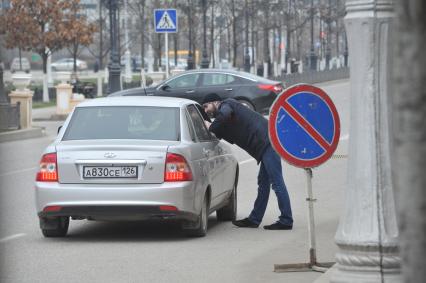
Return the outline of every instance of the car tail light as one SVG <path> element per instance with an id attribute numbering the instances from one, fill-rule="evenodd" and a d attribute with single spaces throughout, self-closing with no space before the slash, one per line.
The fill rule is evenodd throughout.
<path id="1" fill-rule="evenodd" d="M 63 208 L 60 206 L 46 206 L 43 210 L 43 212 L 57 212 L 61 210 Z"/>
<path id="2" fill-rule="evenodd" d="M 171 153 L 167 153 L 166 159 L 164 179 L 165 182 L 187 181 L 191 181 L 192 179 L 192 173 L 190 168 L 184 157 L 178 154 Z"/>
<path id="3" fill-rule="evenodd" d="M 160 211 L 177 211 L 178 209 L 174 206 L 173 206 L 164 205 L 159 207 L 160 209 Z"/>
<path id="4" fill-rule="evenodd" d="M 43 182 L 57 182 L 58 180 L 57 165 L 57 157 L 56 153 L 54 153 L 44 154 L 40 162 L 40 168 L 36 176 L 36 181 Z"/>
<path id="5" fill-rule="evenodd" d="M 280 93 L 283 89 L 282 85 L 278 84 L 274 85 L 266 84 L 260 84 L 257 86 L 261 89 L 271 91 L 275 93 L 276 94 Z"/>

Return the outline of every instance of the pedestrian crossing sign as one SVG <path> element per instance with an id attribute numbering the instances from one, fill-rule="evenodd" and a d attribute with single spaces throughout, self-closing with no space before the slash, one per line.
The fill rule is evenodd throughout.
<path id="1" fill-rule="evenodd" d="M 155 28 L 155 32 L 158 33 L 173 33 L 177 32 L 178 26 L 177 17 L 177 13 L 176 9 L 155 9 L 154 12 Z"/>

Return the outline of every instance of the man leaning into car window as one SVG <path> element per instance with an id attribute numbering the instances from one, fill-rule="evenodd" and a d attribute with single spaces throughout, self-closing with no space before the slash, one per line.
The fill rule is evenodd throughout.
<path id="1" fill-rule="evenodd" d="M 290 200 L 283 178 L 282 172 L 281 159 L 271 146 L 268 134 L 268 122 L 262 115 L 246 107 L 234 99 L 229 98 L 222 101 L 221 97 L 215 93 L 210 93 L 203 99 L 203 107 L 206 113 L 216 119 L 212 123 L 205 121 L 206 127 L 219 138 L 234 143 L 246 151 L 260 163 L 260 168 L 258 176 L 258 193 L 255 201 L 253 210 L 248 217 L 237 221 L 233 221 L 233 224 L 239 227 L 257 228 L 261 222 L 267 206 L 271 185 L 276 195 L 281 214 L 277 222 L 264 226 L 264 229 L 271 230 L 291 230 L 293 225 L 293 221 Z"/>

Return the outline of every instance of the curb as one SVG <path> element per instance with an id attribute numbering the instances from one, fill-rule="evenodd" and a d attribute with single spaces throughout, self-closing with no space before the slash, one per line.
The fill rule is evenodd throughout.
<path id="1" fill-rule="evenodd" d="M 68 116 L 69 115 L 59 115 L 55 114 L 53 115 L 49 118 L 35 118 L 31 119 L 35 122 L 50 121 L 65 121 Z"/>
<path id="2" fill-rule="evenodd" d="M 38 127 L 33 127 L 33 128 L 3 132 L 0 133 L 0 143 L 12 141 L 16 141 L 18 140 L 35 138 L 42 137 L 45 135 L 44 128 Z"/>

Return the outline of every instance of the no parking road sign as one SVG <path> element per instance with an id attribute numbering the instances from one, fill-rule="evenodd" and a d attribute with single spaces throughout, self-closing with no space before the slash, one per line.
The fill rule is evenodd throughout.
<path id="1" fill-rule="evenodd" d="M 309 85 L 301 84 L 286 89 L 275 101 L 270 109 L 269 130 L 270 139 L 274 148 L 286 161 L 295 166 L 304 168 L 307 178 L 307 195 L 308 209 L 309 259 L 309 263 L 283 264 L 278 264 L 273 268 L 277 272 L 316 270 L 315 271 L 325 272 L 334 263 L 317 263 L 316 252 L 315 225 L 314 220 L 313 202 L 315 201 L 312 188 L 312 168 L 320 165 L 330 158 L 336 149 L 339 140 L 340 132 L 340 123 L 337 111 L 333 103 L 324 91 L 319 88 Z"/>
<path id="2" fill-rule="evenodd" d="M 338 114 L 335 106 L 327 94 L 319 88 L 305 84 L 299 84 L 285 90 L 275 101 L 270 109 L 269 130 L 270 139 L 274 148 L 281 157 L 291 164 L 303 168 L 312 168 L 320 165 L 329 159 L 335 151 L 339 140 L 340 132 L 340 123 Z"/>

